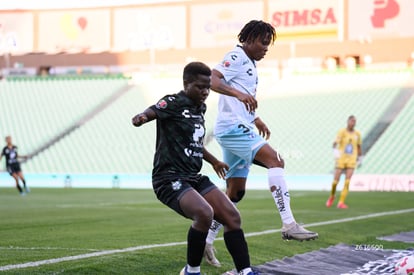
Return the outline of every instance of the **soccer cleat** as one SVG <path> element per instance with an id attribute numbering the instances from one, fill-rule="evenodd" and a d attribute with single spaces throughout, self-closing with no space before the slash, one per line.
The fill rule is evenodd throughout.
<path id="1" fill-rule="evenodd" d="M 318 238 L 318 233 L 310 231 L 306 229 L 302 226 L 294 222 L 291 226 L 287 227 L 283 226 L 282 231 L 282 239 L 285 240 L 292 240 L 302 241 L 306 240 L 306 241 L 310 240 L 314 240 Z"/>
<path id="2" fill-rule="evenodd" d="M 221 263 L 219 262 L 215 256 L 215 253 L 216 251 L 212 244 L 210 244 L 206 243 L 204 253 L 204 257 L 206 262 L 211 265 L 217 267 L 221 267 Z"/>
<path id="3" fill-rule="evenodd" d="M 199 272 L 195 272 L 193 273 L 187 272 L 187 265 L 180 271 L 180 275 L 201 275 L 201 273 Z"/>
<path id="4" fill-rule="evenodd" d="M 348 207 L 345 203 L 341 202 L 340 201 L 337 205 L 337 208 L 342 209 L 347 209 Z"/>
<path id="5" fill-rule="evenodd" d="M 24 188 L 26 193 L 30 193 L 30 191 L 29 187 L 25 186 Z"/>
<path id="6" fill-rule="evenodd" d="M 327 208 L 331 207 L 335 198 L 334 196 L 330 196 L 326 202 L 326 207 L 329 207 Z"/>

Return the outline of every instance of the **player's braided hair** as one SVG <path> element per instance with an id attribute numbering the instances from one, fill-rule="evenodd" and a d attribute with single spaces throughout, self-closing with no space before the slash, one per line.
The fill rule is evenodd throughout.
<path id="1" fill-rule="evenodd" d="M 205 64 L 201 62 L 189 62 L 185 67 L 183 73 L 183 80 L 186 81 L 191 82 L 195 80 L 199 74 L 207 76 L 211 76 L 211 69 Z"/>
<path id="2" fill-rule="evenodd" d="M 239 42 L 241 43 L 248 42 L 252 42 L 259 38 L 260 39 L 270 38 L 270 39 L 271 44 L 273 44 L 277 37 L 276 31 L 274 27 L 272 25 L 261 20 L 252 20 L 246 24 L 242 29 L 238 35 Z"/>

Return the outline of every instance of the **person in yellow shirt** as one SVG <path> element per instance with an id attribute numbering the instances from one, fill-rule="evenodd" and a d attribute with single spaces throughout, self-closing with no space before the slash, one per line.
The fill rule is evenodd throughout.
<path id="1" fill-rule="evenodd" d="M 336 188 L 339 182 L 342 173 L 345 172 L 345 181 L 343 189 L 341 193 L 337 208 L 345 209 L 349 207 L 345 204 L 345 200 L 348 194 L 350 181 L 356 167 L 359 167 L 362 163 L 362 152 L 361 147 L 362 141 L 360 132 L 355 129 L 356 121 L 356 116 L 350 115 L 347 121 L 347 127 L 339 130 L 333 145 L 334 159 L 335 157 L 336 163 L 335 170 L 330 195 L 326 203 L 326 207 L 331 207 L 335 199 Z"/>

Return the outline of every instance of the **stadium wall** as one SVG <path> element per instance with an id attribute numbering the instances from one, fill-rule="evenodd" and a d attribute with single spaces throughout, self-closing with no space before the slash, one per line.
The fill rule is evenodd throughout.
<path id="1" fill-rule="evenodd" d="M 133 189 L 152 189 L 151 178 L 151 174 L 52 174 L 38 174 L 26 173 L 25 176 L 30 187 L 41 188 L 110 188 Z M 350 184 L 350 191 L 363 192 L 370 191 L 393 192 L 414 192 L 414 175 L 354 175 Z M 323 191 L 329 191 L 331 187 L 332 175 L 327 174 L 323 175 L 291 175 L 285 176 L 290 190 Z M 268 190 L 267 175 L 253 174 L 249 176 L 247 188 L 253 190 Z M 15 187 L 14 181 L 10 176 L 5 173 L 0 173 L 0 182 L 2 183 L 0 187 L 11 188 Z M 209 177 L 221 189 L 225 190 L 225 182 L 212 173 Z M 341 183 L 338 188 L 342 188 Z"/>
<path id="2" fill-rule="evenodd" d="M 4 57 L 0 59 L 0 68 L 6 68 L 16 66 L 43 68 L 58 66 L 91 66 L 98 65 L 111 66 L 183 64 L 193 59 L 202 60 L 206 62 L 216 62 L 222 58 L 223 53 L 236 44 L 236 36 L 241 27 L 249 20 L 257 18 L 271 22 L 278 30 L 278 39 L 275 46 L 269 51 L 267 59 L 271 66 L 288 66 L 291 59 L 312 59 L 313 66 L 326 66 L 333 57 L 338 66 L 346 66 L 350 58 L 359 65 L 370 63 L 398 62 L 403 66 L 411 66 L 414 55 L 414 30 L 411 26 L 410 11 L 414 10 L 414 2 L 409 0 L 387 1 L 381 6 L 378 1 L 343 0 L 334 1 L 330 0 L 305 1 L 301 0 L 282 1 L 278 0 L 232 0 L 214 1 L 191 1 L 118 7 L 74 9 L 64 10 L 36 10 L 0 11 L 0 49 Z M 397 8 L 387 6 L 388 1 L 397 3 Z"/>

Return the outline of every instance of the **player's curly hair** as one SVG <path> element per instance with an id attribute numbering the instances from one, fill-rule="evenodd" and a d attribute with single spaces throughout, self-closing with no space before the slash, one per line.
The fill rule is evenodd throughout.
<path id="1" fill-rule="evenodd" d="M 183 76 L 183 80 L 186 81 L 190 82 L 194 81 L 197 77 L 197 75 L 200 75 L 211 76 L 211 69 L 205 64 L 201 62 L 190 62 L 184 67 Z"/>
<path id="2" fill-rule="evenodd" d="M 261 20 L 252 20 L 246 24 L 242 29 L 238 35 L 239 42 L 241 43 L 248 42 L 252 42 L 256 40 L 257 39 L 262 39 L 262 40 L 270 38 L 270 42 L 272 45 L 275 41 L 277 37 L 276 31 L 274 27 L 270 24 Z"/>

